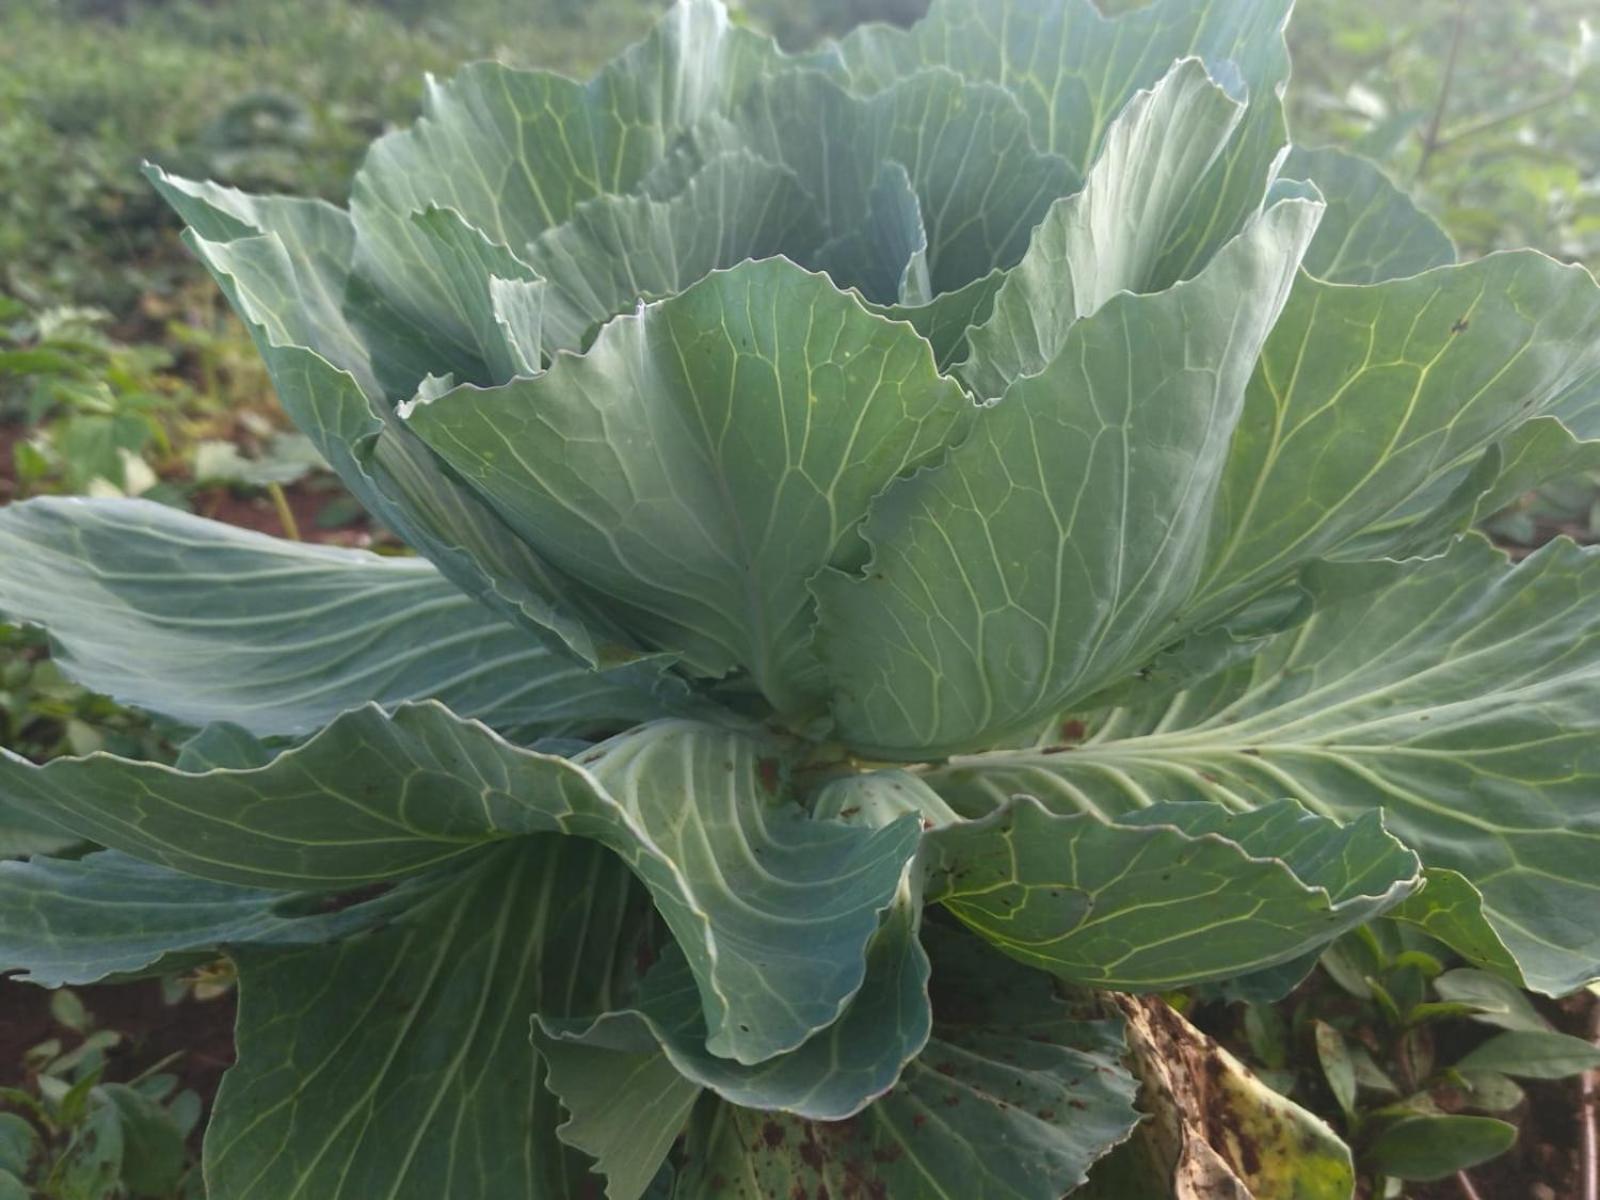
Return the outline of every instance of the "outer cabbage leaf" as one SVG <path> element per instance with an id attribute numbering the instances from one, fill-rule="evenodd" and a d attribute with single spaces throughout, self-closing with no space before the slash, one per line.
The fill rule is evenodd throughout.
<path id="1" fill-rule="evenodd" d="M 640 907 L 634 882 L 612 855 L 593 843 L 551 836 L 490 848 L 384 929 L 318 947 L 238 947 L 241 1003 L 237 1033 L 239 1062 L 224 1078 L 204 1148 L 207 1193 L 216 1200 L 263 1196 L 526 1198 L 579 1196 L 592 1184 L 585 1159 L 565 1149 L 553 1134 L 560 1114 L 526 1034 L 530 1013 L 561 1014 L 614 1004 L 633 949 Z"/>
<path id="2" fill-rule="evenodd" d="M 589 664 L 628 654 L 623 636 L 572 598 L 570 584 L 551 571 L 466 488 L 452 480 L 396 420 L 375 371 L 371 352 L 345 309 L 354 239 L 346 215 L 320 202 L 250 197 L 232 190 L 175 179 L 152 169 L 151 179 L 191 227 L 186 237 L 216 278 L 256 342 L 286 411 L 367 510 L 431 560 L 463 591 L 516 619 L 550 631 Z M 426 360 L 406 368 L 406 376 L 422 379 L 432 367 Z M 522 295 L 508 285 L 499 289 L 503 303 Z M 369 327 L 383 328 L 381 312 Z"/>
<path id="3" fill-rule="evenodd" d="M 1487 544 L 1475 539 L 1432 561 L 1318 567 L 1306 576 L 1314 607 L 1304 624 L 1275 638 L 1253 659 L 1170 699 L 1112 713 L 1079 745 L 1065 752 L 1005 751 L 956 761 L 927 780 L 959 810 L 987 812 L 1000 797 L 1029 794 L 1057 812 L 1127 813 L 1157 800 L 1207 800 L 1233 809 L 1256 808 L 1290 794 L 1313 811 L 1349 821 L 1381 808 L 1389 828 L 1430 867 L 1451 870 L 1482 894 L 1483 932 L 1456 886 L 1451 918 L 1430 927 L 1481 961 L 1497 937 L 1508 948 L 1532 988 L 1558 995 L 1600 975 L 1600 936 L 1586 916 L 1596 899 L 1592 846 L 1596 839 L 1594 731 L 1600 722 L 1600 647 L 1592 598 L 1600 581 L 1600 555 L 1558 541 L 1510 570 Z"/>
<path id="4" fill-rule="evenodd" d="M 1351 1150 L 1324 1121 L 1270 1088 L 1231 1055 L 1157 997 L 1114 996 L 1113 1001 L 1124 1014 L 1133 1067 L 1141 1082 L 1141 1107 L 1147 1115 L 1132 1139 L 1097 1166 L 1087 1187 L 1073 1200 L 1129 1200 L 1133 1197 L 1169 1196 L 1173 1200 L 1250 1200 L 1254 1197 L 1292 1197 L 1296 1200 L 1349 1200 L 1356 1184 Z"/>
<path id="5" fill-rule="evenodd" d="M 511 836 L 555 831 L 599 840 L 628 862 L 648 888 L 696 970 L 713 1052 L 753 1063 L 792 1048 L 833 1020 L 862 985 L 865 950 L 900 888 L 920 833 L 914 818 L 876 831 L 811 820 L 781 796 L 780 750 L 765 738 L 692 722 L 658 722 L 585 752 L 582 763 L 519 748 L 432 703 L 399 706 L 391 717 L 373 706 L 346 713 L 310 740 L 257 766 L 196 772 L 96 755 L 37 767 L 8 754 L 0 762 L 0 796 L 29 806 L 96 842 L 201 878 L 256 887 L 307 890 L 349 887 L 412 875 Z"/>
<path id="6" fill-rule="evenodd" d="M 1455 246 L 1440 225 L 1421 210 L 1374 163 L 1334 147 L 1311 149 L 1295 146 L 1279 172 L 1283 178 L 1311 181 L 1328 205 L 1303 266 L 1311 274 L 1330 283 L 1369 284 L 1411 275 L 1456 262 Z"/>
<path id="7" fill-rule="evenodd" d="M 634 1003 L 624 1010 L 582 1019 L 539 1019 L 536 1041 L 551 1062 L 551 1086 L 565 1102 L 571 1089 L 585 1086 L 593 1071 L 642 1070 L 644 1058 L 664 1057 L 685 1080 L 746 1108 L 785 1112 L 817 1121 L 849 1119 L 894 1086 L 906 1064 L 924 1049 L 930 1035 L 931 1017 L 927 995 L 930 964 L 917 939 L 921 902 L 909 889 L 876 936 L 868 955 L 866 982 L 839 1019 L 793 1050 L 759 1064 L 744 1065 L 707 1051 L 706 1029 L 693 975 L 686 960 L 673 948 L 651 968 Z M 644 1097 L 628 1100 L 613 1092 L 602 1099 L 604 1109 L 635 1107 Z M 575 1101 L 568 1105 L 579 1122 L 593 1121 L 599 1114 Z M 582 1150 L 596 1148 L 585 1137 L 567 1138 Z"/>
<path id="8" fill-rule="evenodd" d="M 1171 619 L 1199 576 L 1203 535 L 1252 366 L 1286 296 L 1318 214 L 1317 205 L 1292 199 L 1274 206 L 1191 280 L 1156 295 L 1116 297 L 1072 329 L 1049 369 L 1015 383 L 943 465 L 892 486 L 875 504 L 864 531 L 875 552 L 860 579 L 830 572 L 812 584 L 819 598 L 819 646 L 834 686 L 834 712 L 843 741 L 884 757 L 920 759 L 1021 734 L 1068 703 L 1133 670 L 1172 635 Z"/>
<path id="9" fill-rule="evenodd" d="M 1574 382 L 1600 369 L 1600 289 L 1586 272 L 1531 252 L 1516 252 L 1366 287 L 1341 286 L 1301 277 L 1261 354 L 1223 476 L 1204 572 L 1185 620 L 1200 625 L 1279 587 L 1306 563 L 1327 556 L 1371 557 L 1405 551 L 1428 512 L 1405 506 L 1432 485 L 1443 487 L 1433 498 L 1460 528 L 1473 516 L 1493 477 L 1470 479 L 1464 493 L 1457 491 L 1462 470 L 1531 418 L 1552 407 Z M 1398 509 L 1404 519 L 1383 525 Z"/>
<path id="10" fill-rule="evenodd" d="M 76 860 L 35 857 L 30 861 L 0 862 L 0 904 L 7 916 L 0 933 L 0 961 L 16 978 L 48 987 L 99 982 L 109 976 L 177 971 L 189 963 L 212 960 L 224 949 L 244 944 L 285 946 L 328 942 L 368 928 L 408 908 L 444 878 L 424 875 L 378 897 L 325 910 L 320 897 L 215 883 L 150 864 L 113 851 L 100 851 Z"/>
<path id="11" fill-rule="evenodd" d="M 884 1197 L 970 1195 L 999 1200 L 1055 1200 L 1082 1182 L 1090 1164 L 1131 1133 L 1139 1118 L 1132 1105 L 1135 1085 L 1122 1064 L 1125 1048 L 1121 1021 L 1103 1016 L 1082 996 L 1061 995 L 1048 977 L 1009 962 L 972 938 L 937 928 L 928 931 L 935 964 L 935 1031 L 926 1051 L 908 1066 L 896 1088 L 848 1122 L 823 1123 L 742 1108 L 720 1101 L 703 1103 L 690 1129 L 683 1182 L 689 1196 L 746 1200 L 818 1195 Z"/>
<path id="12" fill-rule="evenodd" d="M 430 698 L 497 728 L 528 733 L 626 726 L 664 714 L 675 701 L 648 666 L 594 672 L 524 627 L 512 625 L 458 591 L 427 561 L 283 541 L 138 500 L 39 499 L 0 510 L 0 612 L 50 631 L 55 662 L 84 686 L 188 724 L 228 721 L 259 735 L 308 734 L 349 708 Z"/>
<path id="13" fill-rule="evenodd" d="M 1417 857 L 1386 833 L 1376 813 L 1343 828 L 1286 800 L 1240 816 L 1213 804 L 1157 804 L 1108 821 L 1097 813 L 1054 815 L 1024 795 L 982 820 L 951 825 L 928 835 L 929 895 L 1017 960 L 1082 984 L 1132 991 L 1162 990 L 1247 974 L 1300 958 L 1396 904 L 1418 885 Z"/>
<path id="14" fill-rule="evenodd" d="M 409 410 L 409 424 L 542 552 L 600 595 L 631 629 L 711 675 L 742 665 L 777 709 L 795 711 L 819 706 L 817 670 L 809 645 L 813 613 L 804 581 L 825 565 L 852 562 L 860 553 L 857 527 L 872 497 L 897 476 L 933 459 L 962 428 L 973 407 L 957 385 L 938 375 L 926 344 L 909 329 L 869 313 L 823 278 L 774 259 L 714 274 L 679 295 L 608 325 L 585 357 L 562 357 L 545 375 L 485 392 L 465 389 Z"/>

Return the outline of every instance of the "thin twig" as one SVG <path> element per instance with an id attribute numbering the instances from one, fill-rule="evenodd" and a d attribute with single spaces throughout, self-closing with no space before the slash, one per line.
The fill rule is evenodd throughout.
<path id="1" fill-rule="evenodd" d="M 1438 138 L 1435 149 L 1442 150 L 1493 129 L 1520 119 L 1565 100 L 1573 94 L 1574 86 L 1569 84 L 1557 90 L 1527 100 L 1496 113 L 1468 122 L 1445 133 Z"/>
<path id="2" fill-rule="evenodd" d="M 1446 65 L 1437 101 L 1424 138 L 1421 156 L 1417 165 L 1413 182 L 1420 181 L 1430 160 L 1439 147 L 1440 132 L 1450 96 L 1464 33 L 1466 13 L 1466 0 L 1458 0 Z"/>
<path id="3" fill-rule="evenodd" d="M 1465 1200 L 1482 1200 L 1481 1194 L 1476 1189 L 1465 1171 L 1457 1171 L 1456 1179 Z"/>
<path id="4" fill-rule="evenodd" d="M 267 485 L 267 489 L 279 519 L 285 537 L 289 540 L 297 542 L 301 540 L 301 535 L 295 518 L 284 491 L 280 484 L 273 482 Z"/>
<path id="5" fill-rule="evenodd" d="M 148 1067 L 126 1082 L 126 1086 L 133 1087 L 147 1079 L 183 1057 L 185 1051 L 180 1049 L 169 1054 Z"/>

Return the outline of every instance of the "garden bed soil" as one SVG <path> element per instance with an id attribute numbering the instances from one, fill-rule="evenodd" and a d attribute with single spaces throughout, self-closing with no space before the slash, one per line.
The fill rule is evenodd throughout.
<path id="1" fill-rule="evenodd" d="M 301 540 L 361 548 L 369 546 L 373 540 L 365 514 L 356 514 L 350 521 L 328 528 L 323 513 L 335 504 L 341 504 L 348 498 L 342 490 L 319 487 L 309 480 L 284 486 L 283 493 Z M 290 535 L 270 495 L 263 493 L 242 493 L 226 486 L 199 490 L 190 497 L 194 511 L 201 516 L 278 537 Z"/>
<path id="2" fill-rule="evenodd" d="M 106 1081 L 129 1081 L 171 1055 L 179 1056 L 161 1069 L 201 1096 L 208 1111 L 224 1071 L 234 1062 L 234 993 L 230 991 L 211 999 L 195 1000 L 191 993 L 175 1004 L 166 1003 L 160 981 L 154 979 L 74 988 L 98 1029 L 117 1031 L 124 1038 L 110 1053 Z M 28 1050 L 53 1037 L 60 1037 L 68 1049 L 78 1041 L 77 1035 L 58 1026 L 50 1015 L 50 990 L 34 985 L 0 977 L 0 1087 L 24 1084 L 23 1059 Z"/>
<path id="3" fill-rule="evenodd" d="M 301 540 L 352 547 L 368 547 L 375 541 L 368 516 L 357 508 L 348 512 L 348 520 L 341 512 L 351 503 L 348 494 L 327 476 L 304 478 L 281 488 Z M 269 492 L 218 486 L 194 490 L 189 499 L 193 511 L 202 516 L 281 538 L 290 534 Z M 27 425 L 0 423 L 0 505 L 18 499 L 14 465 L 14 449 L 30 435 Z M 329 520 L 330 513 L 341 514 L 337 519 Z"/>

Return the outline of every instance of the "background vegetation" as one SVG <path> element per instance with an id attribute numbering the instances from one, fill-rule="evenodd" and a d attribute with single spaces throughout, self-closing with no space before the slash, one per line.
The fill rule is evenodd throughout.
<path id="1" fill-rule="evenodd" d="M 375 134 L 415 114 L 422 76 L 483 56 L 584 74 L 649 24 L 663 0 L 5 0 L 0 17 L 0 502 L 46 492 L 136 493 L 285 535 L 388 547 L 384 531 L 368 527 L 282 420 L 249 342 L 177 239 L 175 222 L 137 172 L 141 159 L 246 187 L 341 198 L 362 151 Z M 1445 224 L 1466 256 L 1520 244 L 1600 268 L 1600 40 L 1593 0 L 1302 0 L 1293 30 L 1292 122 L 1299 142 L 1344 144 L 1378 160 Z M 1457 1069 L 1493 1037 L 1533 1029 L 1589 1033 L 1586 1004 L 1537 1008 L 1382 928 L 1352 942 L 1286 1004 L 1269 1006 L 1182 999 L 1274 1081 L 1354 1136 L 1377 1107 L 1406 1102 L 1431 1119 L 1468 1107 L 1517 1116 L 1525 1136 L 1493 1175 L 1475 1174 L 1482 1195 L 1577 1195 L 1577 1106 L 1571 1082 L 1516 1084 L 1509 1069 Z M 180 980 L 47 996 L 0 983 L 0 1086 L 0 1181 L 30 1179 L 34 1194 L 65 1198 L 200 1195 L 191 1155 L 202 1103 L 227 1060 L 228 994 L 226 969 Z M 37 634 L 0 624 L 0 741 L 34 759 L 106 748 L 158 758 L 170 752 L 159 728 L 61 678 Z M 927 0 L 742 0 L 736 14 L 797 46 L 866 18 L 911 21 Z M 1600 529 L 1595 481 L 1573 479 L 1497 517 L 1492 531 L 1515 549 L 1564 532 L 1587 539 Z M 1420 1173 L 1443 1172 L 1450 1196 L 1476 1185 L 1454 1176 L 1475 1131 L 1460 1125 Z M 1363 1146 L 1372 1179 L 1393 1174 L 1392 1147 Z M 1568 1075 L 1586 1060 L 1576 1047 L 1570 1062 L 1545 1065 L 1545 1075 Z"/>

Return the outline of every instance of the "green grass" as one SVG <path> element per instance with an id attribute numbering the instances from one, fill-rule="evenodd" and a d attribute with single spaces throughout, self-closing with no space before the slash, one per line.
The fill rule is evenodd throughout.
<path id="1" fill-rule="evenodd" d="M 133 2 L 115 5 L 123 19 L 81 16 L 83 6 L 40 0 L 7 0 L 0 21 L 0 190 L 8 200 L 0 228 L 0 284 L 27 300 L 104 304 L 119 316 L 147 290 L 172 291 L 193 273 L 174 241 L 175 224 L 137 171 L 142 159 L 253 189 L 289 190 L 340 199 L 363 151 L 376 133 L 415 114 L 426 72 L 447 73 L 463 61 L 487 56 L 584 75 L 644 29 L 663 5 L 650 0 L 458 0 L 454 3 L 355 3 L 350 0 L 274 0 L 270 3 Z"/>

